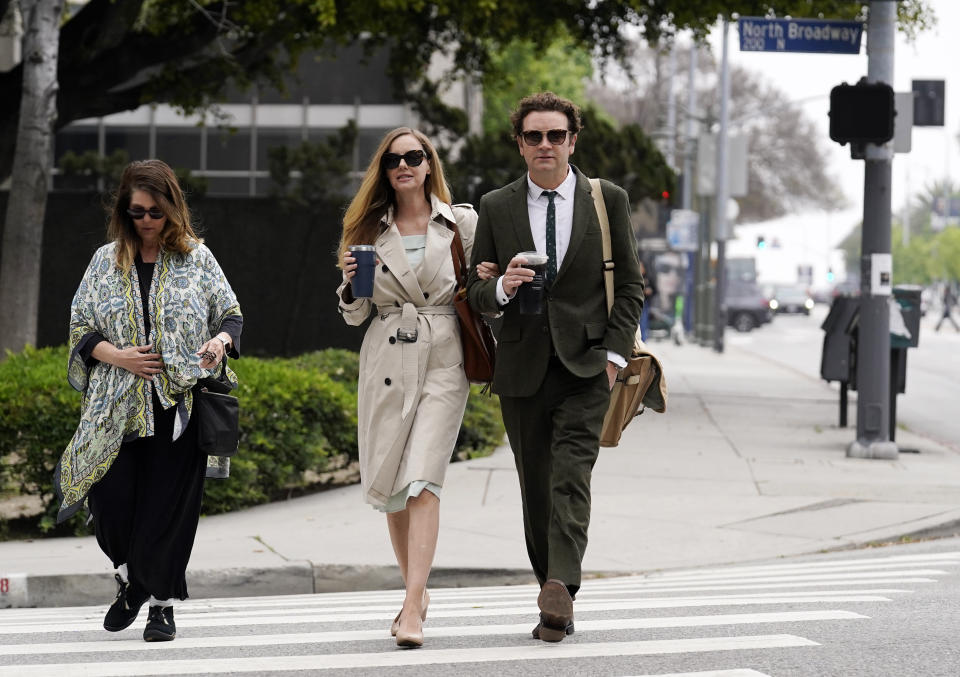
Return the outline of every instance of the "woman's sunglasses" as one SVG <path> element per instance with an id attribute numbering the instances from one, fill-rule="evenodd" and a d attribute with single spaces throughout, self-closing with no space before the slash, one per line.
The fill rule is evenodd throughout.
<path id="1" fill-rule="evenodd" d="M 156 207 L 148 210 L 141 208 L 132 208 L 126 210 L 128 215 L 134 220 L 142 220 L 147 214 L 154 220 L 158 220 L 164 218 L 165 215 L 163 211 Z"/>
<path id="2" fill-rule="evenodd" d="M 537 146 L 541 144 L 545 133 L 538 130 L 530 130 L 524 131 L 520 134 L 527 146 Z M 558 145 L 562 144 L 566 141 L 569 130 L 563 129 L 553 129 L 546 132 L 546 137 L 550 144 L 554 145 Z"/>
<path id="3" fill-rule="evenodd" d="M 426 153 L 422 150 L 411 150 L 401 155 L 394 153 L 384 153 L 382 160 L 383 166 L 387 169 L 396 169 L 399 165 L 402 159 L 408 167 L 417 167 L 427 158 Z"/>

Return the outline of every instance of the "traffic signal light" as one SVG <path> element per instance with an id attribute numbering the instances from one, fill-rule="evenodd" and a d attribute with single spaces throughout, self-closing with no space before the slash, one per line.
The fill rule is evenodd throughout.
<path id="1" fill-rule="evenodd" d="M 868 83 L 862 80 L 853 86 L 844 83 L 833 88 L 830 94 L 830 115 L 829 137 L 842 145 L 849 142 L 882 144 L 893 138 L 894 134 L 895 99 L 893 89 L 890 85 L 883 83 Z"/>
<path id="2" fill-rule="evenodd" d="M 666 237 L 666 228 L 671 216 L 670 195 L 670 191 L 664 190 L 661 193 L 661 198 L 657 206 L 658 235 L 662 237 Z"/>
<path id="3" fill-rule="evenodd" d="M 758 249 L 764 249 L 766 246 L 766 240 L 764 235 L 758 235 L 756 239 L 756 245 Z"/>
<path id="4" fill-rule="evenodd" d="M 827 281 L 832 283 L 834 280 L 834 273 L 832 269 L 833 268 L 828 268 L 827 275 L 826 274 L 827 280 Z"/>
<path id="5" fill-rule="evenodd" d="M 914 97 L 913 116 L 913 126 L 944 126 L 945 84 L 944 80 L 912 80 L 912 89 Z"/>

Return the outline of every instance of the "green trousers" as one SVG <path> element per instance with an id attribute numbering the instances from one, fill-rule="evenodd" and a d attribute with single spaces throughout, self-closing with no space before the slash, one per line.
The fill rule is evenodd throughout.
<path id="1" fill-rule="evenodd" d="M 592 470 L 599 453 L 599 436 L 610 396 L 608 380 L 605 371 L 591 378 L 580 378 L 570 372 L 554 357 L 538 391 L 530 397 L 500 397 L 502 415 L 517 467 L 521 491 L 526 545 L 534 573 L 541 585 L 548 579 L 558 579 L 566 584 L 573 597 L 581 584 L 581 564 L 586 547 L 591 505 L 590 487 Z"/>

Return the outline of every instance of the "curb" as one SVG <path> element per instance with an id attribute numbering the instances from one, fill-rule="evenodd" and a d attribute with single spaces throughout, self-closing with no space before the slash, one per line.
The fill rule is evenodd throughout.
<path id="1" fill-rule="evenodd" d="M 225 570 L 203 570 L 186 572 L 191 599 L 234 597 L 251 597 L 373 590 L 402 589 L 402 581 L 397 566 L 345 565 L 317 565 L 303 563 L 271 568 L 238 567 Z M 40 575 L 7 574 L 0 577 L 0 608 L 28 608 L 107 605 L 117 592 L 113 573 Z M 529 569 L 439 568 L 431 570 L 430 587 L 440 588 L 536 584 L 536 579 Z M 594 575 L 616 575 L 610 572 Z"/>

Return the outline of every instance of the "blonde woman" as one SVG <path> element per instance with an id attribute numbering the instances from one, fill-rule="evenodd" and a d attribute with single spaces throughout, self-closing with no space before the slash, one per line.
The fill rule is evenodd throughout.
<path id="1" fill-rule="evenodd" d="M 453 305 L 456 282 L 451 251 L 455 224 L 469 261 L 477 215 L 470 205 L 451 205 L 451 197 L 435 147 L 423 133 L 403 126 L 384 136 L 344 217 L 339 257 L 344 279 L 338 290 L 339 310 L 348 324 L 358 325 L 374 313 L 361 347 L 358 399 L 358 434 L 362 488 L 365 500 L 386 515 L 389 534 L 406 590 L 403 606 L 390 628 L 398 646 L 419 647 L 423 642 L 422 621 L 426 619 L 429 600 L 426 586 L 437 543 L 441 489 L 460 426 L 468 394 L 468 383 L 463 370 L 458 321 Z M 358 265 L 348 246 L 374 245 L 377 259 L 372 298 L 354 298 L 352 283 Z"/>
<path id="2" fill-rule="evenodd" d="M 71 305 L 69 383 L 83 394 L 81 420 L 55 471 L 55 484 L 62 502 L 58 522 L 68 518 L 88 502 L 98 544 L 117 569 L 118 592 L 103 621 L 106 631 L 121 631 L 133 623 L 146 600 L 150 603 L 144 641 L 170 641 L 176 637 L 172 601 L 187 598 L 185 572 L 198 526 L 207 458 L 198 450 L 192 395 L 198 379 L 221 373 L 226 353 L 236 358 L 243 321 L 237 300 L 215 258 L 193 230 L 187 205 L 172 169 L 160 160 L 133 162 L 125 168 L 110 212 L 108 243 L 95 252 Z M 236 384 L 234 374 L 227 368 L 227 379 Z"/>

